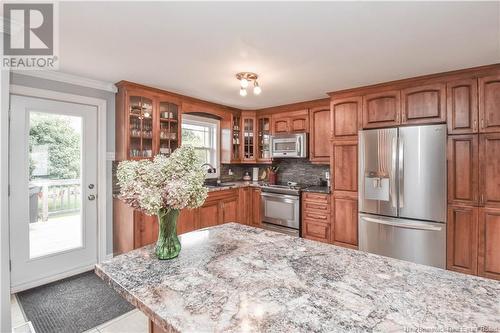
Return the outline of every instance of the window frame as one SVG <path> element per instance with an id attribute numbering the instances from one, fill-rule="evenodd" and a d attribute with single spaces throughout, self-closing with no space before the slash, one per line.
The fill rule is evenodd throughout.
<path id="1" fill-rule="evenodd" d="M 208 148 L 200 148 L 195 147 L 196 150 L 205 150 L 209 149 L 210 155 L 216 161 L 212 165 L 215 167 L 216 171 L 215 173 L 208 173 L 207 171 L 205 178 L 208 179 L 216 179 L 220 177 L 220 120 L 211 118 L 188 114 L 183 114 L 181 122 L 181 139 L 182 135 L 183 127 L 184 123 L 201 126 L 207 127 L 211 127 L 213 130 L 213 135 L 210 135 L 210 139 L 212 147 Z"/>

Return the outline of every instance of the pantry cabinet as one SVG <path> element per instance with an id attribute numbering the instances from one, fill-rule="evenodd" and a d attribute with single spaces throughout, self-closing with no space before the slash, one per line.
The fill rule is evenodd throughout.
<path id="1" fill-rule="evenodd" d="M 479 77 L 479 110 L 480 128 L 480 132 L 485 133 L 496 132 L 500 132 L 500 74 Z"/>
<path id="2" fill-rule="evenodd" d="M 491 207 L 500 207 L 500 133 L 479 134 L 479 167 L 480 197 L 480 204 Z"/>
<path id="3" fill-rule="evenodd" d="M 473 78 L 467 79 L 455 80 L 447 83 L 446 87 L 447 107 L 447 114 L 448 134 L 470 134 L 478 132 L 478 86 L 477 79 Z"/>
<path id="4" fill-rule="evenodd" d="M 500 209 L 492 208 L 479 208 L 479 238 L 478 261 L 478 275 L 485 277 L 500 280 Z"/>
<path id="5" fill-rule="evenodd" d="M 478 240 L 478 207 L 449 205 L 448 210 L 447 233 L 447 269 L 473 275 L 477 274 Z"/>
<path id="6" fill-rule="evenodd" d="M 333 244 L 351 248 L 357 249 L 358 245 L 358 207 L 357 194 L 349 194 L 347 195 L 334 193 L 332 213 L 333 217 L 333 224 L 331 238 Z"/>
<path id="7" fill-rule="evenodd" d="M 362 101 L 362 97 L 355 96 L 357 97 L 337 98 L 333 98 L 331 102 L 331 120 L 330 118 L 331 126 L 331 138 L 334 140 L 350 140 L 357 139 L 357 135 L 359 127 L 359 122 L 361 119 Z"/>
<path id="8" fill-rule="evenodd" d="M 447 149 L 448 157 L 448 203 L 453 204 L 479 205 L 479 178 L 478 174 L 479 170 L 478 166 L 479 160 L 479 142 L 478 135 L 468 134 L 458 135 L 448 136 L 448 145 Z"/>
<path id="9" fill-rule="evenodd" d="M 309 160 L 313 163 L 321 163 L 328 164 L 330 155 L 330 143 L 329 139 L 330 135 L 330 108 L 326 106 L 324 107 L 319 107 L 310 109 L 309 114 L 310 124 L 309 147 Z"/>
<path id="10" fill-rule="evenodd" d="M 358 192 L 358 145 L 357 141 L 336 141 L 332 143 L 331 163 L 330 167 L 332 171 L 331 174 L 333 175 L 332 190 L 335 191 L 341 191 Z"/>

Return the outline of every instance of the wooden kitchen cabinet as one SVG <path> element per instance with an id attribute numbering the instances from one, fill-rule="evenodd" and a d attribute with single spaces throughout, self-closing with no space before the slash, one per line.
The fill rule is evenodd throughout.
<path id="1" fill-rule="evenodd" d="M 302 197 L 302 237 L 308 239 L 329 243 L 331 240 L 331 212 L 330 207 L 331 203 L 330 194 L 316 193 L 305 192 Z"/>
<path id="2" fill-rule="evenodd" d="M 408 125 L 411 124 L 421 124 L 442 123 L 446 122 L 446 85 L 443 83 L 434 83 L 436 84 L 423 85 L 419 85 L 401 90 L 402 108 L 402 124 Z"/>
<path id="3" fill-rule="evenodd" d="M 125 160 L 151 158 L 158 154 L 170 155 L 180 144 L 181 103 L 179 99 L 157 91 L 125 81 L 122 81 L 116 84 L 118 88 L 116 99 L 115 140 L 116 160 Z"/>
<path id="4" fill-rule="evenodd" d="M 332 169 L 333 180 L 332 187 L 332 191 L 343 191 L 358 192 L 358 179 L 357 174 L 358 170 L 358 148 L 357 141 L 336 141 L 332 143 L 332 148 L 330 168 Z"/>
<path id="5" fill-rule="evenodd" d="M 309 114 L 307 109 L 302 110 L 287 112 L 277 113 L 272 115 L 272 130 L 273 134 L 281 134 L 294 133 L 309 132 Z"/>
<path id="6" fill-rule="evenodd" d="M 478 212 L 479 208 L 475 207 L 450 205 L 448 208 L 447 235 L 447 269 L 457 271 L 463 273 L 477 275 L 478 241 Z"/>
<path id="7" fill-rule="evenodd" d="M 202 207 L 198 208 L 199 212 L 199 227 L 204 228 L 219 225 L 222 218 L 221 210 L 221 206 L 219 202 L 215 200 L 211 201 L 207 200 Z"/>
<path id="8" fill-rule="evenodd" d="M 287 118 L 282 118 L 278 119 L 274 118 L 273 121 L 273 133 L 276 134 L 284 134 L 288 133 L 289 123 L 289 119 Z"/>
<path id="9" fill-rule="evenodd" d="M 309 130 L 309 117 L 306 110 L 305 114 L 290 117 L 290 132 L 293 133 L 297 133 L 308 132 Z"/>
<path id="10" fill-rule="evenodd" d="M 329 163 L 330 149 L 330 108 L 328 106 L 322 107 L 312 108 L 309 112 L 310 125 L 309 148 L 309 160 L 313 163 L 322 163 L 327 164 Z"/>
<path id="11" fill-rule="evenodd" d="M 500 133 L 479 134 L 479 183 L 480 205 L 491 207 L 500 207 Z"/>
<path id="12" fill-rule="evenodd" d="M 241 159 L 241 163 L 256 163 L 257 156 L 256 155 L 256 148 L 257 144 L 256 140 L 257 134 L 255 113 L 251 112 L 242 112 L 241 120 L 242 126 L 242 143 L 241 150 L 242 148 Z"/>
<path id="13" fill-rule="evenodd" d="M 334 140 L 357 140 L 357 136 L 359 127 L 359 123 L 361 119 L 362 101 L 362 97 L 350 97 L 346 98 L 333 98 L 331 102 L 331 113 L 330 126 L 332 138 Z"/>
<path id="14" fill-rule="evenodd" d="M 271 116 L 266 115 L 264 116 L 259 116 L 255 119 L 257 119 L 257 163 L 271 163 L 270 145 L 271 125 Z"/>
<path id="15" fill-rule="evenodd" d="M 479 109 L 480 131 L 483 133 L 500 132 L 500 73 L 495 75 L 485 76 L 479 78 Z"/>
<path id="16" fill-rule="evenodd" d="M 260 188 L 256 187 L 245 187 L 239 189 L 240 203 L 239 201 L 240 223 L 252 226 L 261 226 L 262 219 L 261 214 L 261 192 Z"/>
<path id="17" fill-rule="evenodd" d="M 179 215 L 177 226 L 177 232 L 179 235 L 185 233 L 193 231 L 199 229 L 199 213 L 198 209 L 182 209 Z"/>
<path id="18" fill-rule="evenodd" d="M 221 205 L 222 217 L 222 223 L 235 222 L 239 221 L 238 215 L 239 203 L 239 197 L 237 196 L 232 196 L 232 197 L 225 199 L 220 200 L 222 207 Z"/>
<path id="19" fill-rule="evenodd" d="M 260 227 L 262 224 L 261 200 L 261 189 L 256 187 L 252 187 L 251 190 L 252 210 L 251 208 L 252 214 L 251 213 L 252 218 L 251 223 L 253 226 Z"/>
<path id="20" fill-rule="evenodd" d="M 365 95 L 363 98 L 363 113 L 362 120 L 364 129 L 375 128 L 398 126 L 400 123 L 401 106 L 400 95 L 401 94 L 399 90 L 389 90 Z"/>
<path id="21" fill-rule="evenodd" d="M 113 212 L 114 216 L 113 223 L 113 254 L 116 255 L 156 242 L 158 231 L 158 224 L 156 216 L 149 216 L 128 206 L 119 199 L 115 198 L 113 200 Z"/>
<path id="22" fill-rule="evenodd" d="M 447 116 L 448 134 L 470 134 L 478 132 L 478 84 L 477 79 L 473 78 L 448 82 L 446 86 L 447 110 Z"/>
<path id="23" fill-rule="evenodd" d="M 456 135 L 448 136 L 448 145 L 447 149 L 448 157 L 448 202 L 455 204 L 463 204 L 475 206 L 479 205 L 479 190 L 478 186 L 479 178 L 478 172 L 479 150 L 478 136 L 473 134 L 466 134 L 462 135 Z"/>
<path id="24" fill-rule="evenodd" d="M 478 261 L 478 275 L 485 277 L 500 280 L 500 209 L 488 208 L 479 208 L 479 238 Z"/>
<path id="25" fill-rule="evenodd" d="M 350 195 L 340 195 L 334 194 L 332 213 L 333 218 L 332 225 L 333 225 L 332 230 L 331 240 L 333 244 L 351 248 L 357 249 L 358 245 L 358 208 L 357 193 Z"/>

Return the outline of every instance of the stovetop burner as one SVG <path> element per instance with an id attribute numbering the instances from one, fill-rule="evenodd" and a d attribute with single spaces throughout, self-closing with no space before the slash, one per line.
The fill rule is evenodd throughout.
<path id="1" fill-rule="evenodd" d="M 302 186 L 296 183 L 290 182 L 286 183 L 288 184 L 281 184 L 273 185 L 266 183 L 264 183 L 261 187 L 262 191 L 267 192 L 280 193 L 284 194 L 297 195 L 299 195 L 301 190 L 307 186 Z"/>

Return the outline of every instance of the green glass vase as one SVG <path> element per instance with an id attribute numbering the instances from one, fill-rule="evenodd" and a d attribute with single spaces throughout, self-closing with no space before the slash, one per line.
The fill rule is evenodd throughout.
<path id="1" fill-rule="evenodd" d="M 161 209 L 158 213 L 159 232 L 155 250 L 156 255 L 158 259 L 163 260 L 173 259 L 179 255 L 181 249 L 181 245 L 177 235 L 177 221 L 180 211 L 177 209 Z"/>

